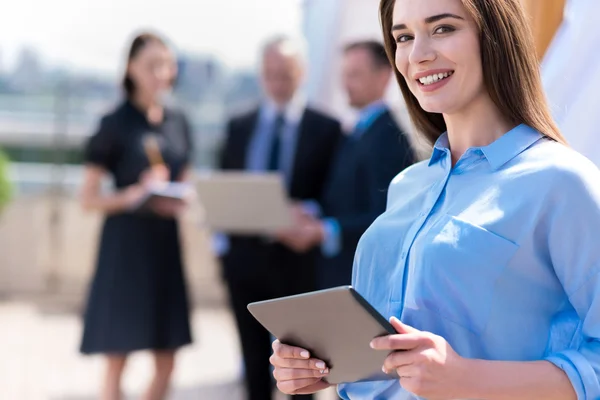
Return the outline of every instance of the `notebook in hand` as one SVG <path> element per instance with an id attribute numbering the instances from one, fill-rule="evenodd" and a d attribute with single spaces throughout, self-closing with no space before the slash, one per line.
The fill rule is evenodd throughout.
<path id="1" fill-rule="evenodd" d="M 163 183 L 157 183 L 150 188 L 144 197 L 142 197 L 138 203 L 133 206 L 133 211 L 142 213 L 149 212 L 150 203 L 155 199 L 163 199 L 175 201 L 185 201 L 193 191 L 193 187 L 189 183 L 179 182 L 165 182 Z"/>
<path id="2" fill-rule="evenodd" d="M 332 384 L 398 379 L 394 373 L 386 374 L 382 372 L 383 362 L 390 352 L 373 350 L 370 346 L 370 341 L 376 337 L 397 333 L 391 324 L 382 316 L 357 292 L 350 286 L 336 288 L 276 299 L 252 303 L 248 305 L 248 310 L 266 329 L 283 343 L 300 347 L 311 352 L 311 357 L 325 361 L 330 369 L 329 375 L 325 380 Z"/>

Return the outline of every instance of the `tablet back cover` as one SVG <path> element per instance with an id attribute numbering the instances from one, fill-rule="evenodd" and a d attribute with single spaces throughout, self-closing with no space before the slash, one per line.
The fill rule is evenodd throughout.
<path id="1" fill-rule="evenodd" d="M 397 375 L 387 375 L 382 372 L 383 363 L 389 352 L 372 350 L 369 345 L 372 339 L 379 336 L 395 333 L 393 327 L 351 287 L 347 286 L 249 304 L 248 309 L 261 324 L 283 343 L 305 348 L 311 352 L 311 356 L 325 361 L 331 370 L 326 380 L 332 384 L 393 379 L 397 379 Z"/>

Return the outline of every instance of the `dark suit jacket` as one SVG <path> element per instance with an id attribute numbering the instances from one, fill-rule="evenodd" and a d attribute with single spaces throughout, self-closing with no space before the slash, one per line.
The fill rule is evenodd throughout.
<path id="1" fill-rule="evenodd" d="M 318 268 L 319 278 L 319 287 L 324 288 L 350 284 L 354 254 L 360 238 L 376 218 L 385 211 L 388 187 L 392 179 L 404 169 L 415 162 L 416 158 L 409 142 L 388 110 L 376 119 L 366 131 L 357 139 L 346 137 L 341 139 L 337 154 L 330 173 L 325 193 L 321 203 L 325 217 L 335 218 L 341 226 L 342 252 L 333 258 L 320 257 Z"/>
<path id="2" fill-rule="evenodd" d="M 305 254 L 298 254 L 277 243 L 271 243 L 260 237 L 238 236 L 230 236 L 230 250 L 222 259 L 225 279 L 247 279 L 249 275 L 264 274 L 283 290 L 283 295 L 315 290 L 315 275 L 316 250 Z M 293 164 L 293 169 L 288 196 L 292 199 L 300 201 L 320 199 L 323 195 L 327 173 L 330 169 L 337 145 L 342 135 L 339 122 L 317 111 L 307 108 L 304 112 L 298 128 L 298 139 Z M 245 170 L 246 158 L 249 146 L 258 121 L 259 112 L 256 110 L 248 114 L 232 120 L 228 124 L 226 141 L 220 157 L 220 168 L 226 170 Z"/>

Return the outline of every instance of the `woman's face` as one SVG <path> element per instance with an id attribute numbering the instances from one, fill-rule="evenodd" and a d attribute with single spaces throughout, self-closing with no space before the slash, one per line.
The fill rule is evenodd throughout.
<path id="1" fill-rule="evenodd" d="M 177 66 L 173 54 L 166 46 L 159 42 L 155 41 L 151 41 L 144 46 L 130 62 L 128 68 L 129 75 L 135 86 L 136 95 L 155 99 L 165 92 L 171 89 L 172 85 L 177 73 Z"/>
<path id="2" fill-rule="evenodd" d="M 395 59 L 397 68 L 406 81 L 409 88 L 426 112 L 450 114 L 463 110 L 479 97 L 487 94 L 484 86 L 478 29 L 475 22 L 464 7 L 461 0 L 396 0 L 393 14 L 392 35 L 397 45 Z"/>

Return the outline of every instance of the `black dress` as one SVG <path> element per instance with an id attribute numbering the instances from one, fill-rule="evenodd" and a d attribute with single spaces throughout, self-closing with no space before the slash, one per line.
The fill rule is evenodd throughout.
<path id="1" fill-rule="evenodd" d="M 87 354 L 98 353 L 123 354 L 138 350 L 173 350 L 191 342 L 188 300 L 182 263 L 178 225 L 176 220 L 147 214 L 141 215 L 125 212 L 106 216 L 103 226 L 97 263 L 84 316 L 84 331 L 80 352 Z M 169 166 L 172 180 L 176 179 L 188 164 L 192 147 L 189 126 L 183 114 L 173 110 L 166 110 L 162 124 L 152 126 L 143 114 L 130 101 L 125 101 L 122 105 L 102 119 L 97 133 L 90 138 L 85 150 L 85 162 L 103 167 L 111 174 L 117 189 L 121 189 L 137 182 L 141 173 L 150 166 L 143 149 L 143 139 L 146 134 L 153 134 L 158 138 L 165 163 Z"/>

